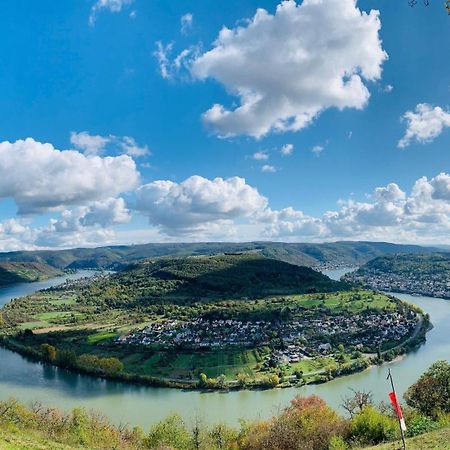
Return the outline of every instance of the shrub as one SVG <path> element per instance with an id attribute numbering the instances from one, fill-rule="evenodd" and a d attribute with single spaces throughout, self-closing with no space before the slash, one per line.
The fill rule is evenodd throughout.
<path id="1" fill-rule="evenodd" d="M 347 444 L 343 438 L 339 436 L 333 436 L 330 441 L 329 445 L 328 450 L 345 450 L 349 449 Z"/>
<path id="2" fill-rule="evenodd" d="M 351 435 L 355 440 L 361 444 L 376 444 L 394 439 L 396 437 L 398 426 L 396 419 L 387 416 L 378 411 L 373 406 L 367 406 L 352 418 L 351 423 Z"/>
<path id="3" fill-rule="evenodd" d="M 317 396 L 297 397 L 292 401 L 290 406 L 284 410 L 280 416 L 276 417 L 270 422 L 265 424 L 260 422 L 250 427 L 244 447 L 245 450 L 327 450 L 334 436 L 344 436 L 347 430 L 346 421 L 339 417 L 336 412 Z"/>
<path id="4" fill-rule="evenodd" d="M 415 415 L 408 420 L 407 436 L 412 437 L 432 431 L 438 428 L 439 424 L 431 418 L 427 416 L 419 415 Z"/>
<path id="5" fill-rule="evenodd" d="M 182 418 L 176 414 L 172 414 L 152 427 L 146 440 L 146 444 L 150 449 L 165 448 L 175 448 L 178 450 L 190 450 L 191 437 Z"/>

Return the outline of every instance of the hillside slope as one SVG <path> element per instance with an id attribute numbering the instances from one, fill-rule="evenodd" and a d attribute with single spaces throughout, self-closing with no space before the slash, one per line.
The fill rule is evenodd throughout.
<path id="1" fill-rule="evenodd" d="M 340 242 L 316 244 L 268 242 L 230 243 L 212 243 L 147 244 L 126 246 L 115 246 L 95 248 L 83 248 L 53 251 L 24 251 L 0 253 L 0 262 L 33 262 L 44 263 L 61 269 L 70 268 L 119 268 L 125 265 L 142 259 L 169 256 L 180 256 L 211 255 L 225 253 L 250 252 L 258 253 L 266 257 L 304 266 L 315 267 L 358 266 L 378 256 L 400 253 L 428 253 L 438 251 L 437 249 L 411 245 L 401 245 L 379 242 Z"/>
<path id="2" fill-rule="evenodd" d="M 148 260 L 131 265 L 126 269 L 108 278 L 102 278 L 90 285 L 84 296 L 94 297 L 96 302 L 113 298 L 116 306 L 122 302 L 130 303 L 151 301 L 180 302 L 191 302 L 203 299 L 209 300 L 216 299 L 262 298 L 271 295 L 284 295 L 343 290 L 347 289 L 347 284 L 334 281 L 308 267 L 302 267 L 252 254 L 222 255 L 206 257 L 167 258 Z"/>
<path id="3" fill-rule="evenodd" d="M 444 428 L 446 429 L 437 430 L 433 432 L 424 434 L 413 438 L 407 439 L 407 450 L 450 450 L 450 428 Z M 397 441 L 368 448 L 364 448 L 364 450 L 394 450 L 401 449 L 402 445 L 400 441 Z"/>
<path id="4" fill-rule="evenodd" d="M 22 282 L 31 282 L 54 277 L 61 274 L 61 271 L 47 264 L 39 262 L 0 262 L 0 287 Z"/>

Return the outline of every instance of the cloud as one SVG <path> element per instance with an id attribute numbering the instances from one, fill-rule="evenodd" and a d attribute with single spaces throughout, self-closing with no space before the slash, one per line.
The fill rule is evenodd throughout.
<path id="1" fill-rule="evenodd" d="M 226 179 L 218 178 L 211 180 L 198 176 L 192 176 L 180 183 L 164 180 L 155 181 L 142 186 L 137 191 L 135 209 L 147 215 L 151 224 L 158 227 L 167 235 L 183 235 L 216 234 L 220 230 L 225 236 L 233 227 L 233 220 L 247 218 L 258 212 L 264 210 L 267 205 L 267 199 L 261 195 L 256 189 L 248 185 L 243 178 L 235 177 Z"/>
<path id="2" fill-rule="evenodd" d="M 450 127 L 450 113 L 438 106 L 433 106 L 427 103 L 417 104 L 415 111 L 408 111 L 403 115 L 402 120 L 406 122 L 407 126 L 405 135 L 398 143 L 398 148 L 405 148 L 410 145 L 413 140 L 420 143 L 428 143 L 432 141 L 441 134 L 446 127 Z"/>
<path id="3" fill-rule="evenodd" d="M 183 15 L 180 20 L 181 27 L 181 31 L 184 35 L 185 34 L 191 29 L 192 29 L 193 23 L 193 14 L 191 13 L 187 13 Z"/>
<path id="4" fill-rule="evenodd" d="M 387 93 L 391 93 L 392 92 L 394 88 L 393 85 L 389 84 L 388 84 L 383 87 L 383 92 Z"/>
<path id="5" fill-rule="evenodd" d="M 311 150 L 316 156 L 321 156 L 319 155 L 323 152 L 324 148 L 322 145 L 315 145 Z"/>
<path id="6" fill-rule="evenodd" d="M 110 138 L 97 135 L 91 135 L 85 131 L 79 133 L 71 132 L 70 137 L 70 142 L 78 149 L 83 151 L 85 155 L 97 155 L 101 153 L 110 140 Z"/>
<path id="7" fill-rule="evenodd" d="M 350 239 L 389 240 L 407 242 L 447 242 L 450 229 L 450 175 L 442 173 L 431 179 L 423 177 L 416 181 L 408 196 L 396 183 L 389 183 L 387 186 L 376 188 L 367 202 L 359 202 L 351 200 L 343 201 L 339 209 L 328 211 L 319 217 L 313 217 L 289 207 L 275 212 L 268 207 L 255 219 L 264 226 L 264 235 L 268 238 L 320 241 L 334 239 Z"/>
<path id="8" fill-rule="evenodd" d="M 266 164 L 261 167 L 261 171 L 265 173 L 273 173 L 277 171 L 277 169 L 272 165 Z"/>
<path id="9" fill-rule="evenodd" d="M 269 156 L 267 152 L 265 151 L 258 151 L 253 154 L 253 159 L 256 160 L 268 160 L 269 158 Z"/>
<path id="10" fill-rule="evenodd" d="M 76 151 L 68 150 L 60 151 L 48 143 L 40 143 L 31 138 L 10 143 L 6 141 L 0 143 L 0 171 L 3 175 L 0 179 L 0 198 L 13 198 L 17 205 L 19 214 L 27 214 L 58 210 L 68 206 L 81 205 L 115 196 L 121 193 L 131 191 L 138 185 L 139 175 L 134 160 L 126 155 L 111 157 L 87 156 Z"/>
<path id="11" fill-rule="evenodd" d="M 93 202 L 88 206 L 80 207 L 73 210 L 63 210 L 59 217 L 50 219 L 47 225 L 35 228 L 31 227 L 22 220 L 10 219 L 0 223 L 0 250 L 32 250 L 41 248 L 65 248 L 79 246 L 88 246 L 112 243 L 116 235 L 112 226 L 126 223 L 132 218 L 122 198 L 110 198 L 100 202 Z"/>
<path id="12" fill-rule="evenodd" d="M 160 41 L 156 41 L 156 49 L 153 53 L 158 63 L 159 71 L 162 78 L 169 80 L 173 79 L 181 73 L 182 69 L 189 69 L 190 60 L 198 54 L 198 46 L 192 46 L 183 50 L 174 58 L 171 57 L 174 45 L 172 42 L 168 44 L 164 44 Z"/>
<path id="13" fill-rule="evenodd" d="M 221 138 L 244 134 L 259 138 L 273 131 L 281 132 L 296 131 L 306 127 L 323 111 L 329 108 L 362 108 L 367 104 L 370 94 L 365 82 L 377 80 L 381 77 L 381 66 L 388 56 L 382 47 L 379 35 L 381 25 L 378 11 L 363 12 L 355 6 L 355 0 L 304 0 L 299 6 L 292 0 L 280 2 L 273 15 L 262 9 L 258 9 L 255 15 L 242 26 L 231 29 L 224 27 L 220 32 L 211 50 L 191 58 L 189 66 L 192 75 L 201 81 L 211 77 L 224 85 L 228 92 L 239 99 L 240 105 L 234 109 L 227 109 L 224 105 L 216 104 L 203 114 L 203 119 Z"/>
<path id="14" fill-rule="evenodd" d="M 91 12 L 89 18 L 89 25 L 94 26 L 96 21 L 98 12 L 102 10 L 108 10 L 113 13 L 121 12 L 122 8 L 127 5 L 131 4 L 135 0 L 97 0 L 91 8 Z"/>
<path id="15" fill-rule="evenodd" d="M 290 156 L 293 152 L 294 148 L 293 144 L 286 144 L 282 146 L 280 151 L 283 156 Z"/>
<path id="16" fill-rule="evenodd" d="M 150 153 L 148 146 L 139 146 L 134 138 L 127 136 L 120 137 L 112 135 L 107 136 L 91 135 L 85 131 L 80 132 L 71 132 L 70 141 L 76 148 L 82 151 L 85 155 L 89 156 L 102 154 L 106 149 L 108 145 L 112 146 L 120 150 L 121 153 L 127 154 L 133 157 L 139 157 L 151 154 Z"/>

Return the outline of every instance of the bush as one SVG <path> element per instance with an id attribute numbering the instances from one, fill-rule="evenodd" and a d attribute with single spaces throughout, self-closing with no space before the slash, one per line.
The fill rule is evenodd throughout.
<path id="1" fill-rule="evenodd" d="M 330 441 L 329 445 L 328 450 L 345 450 L 349 449 L 347 444 L 343 438 L 339 436 L 333 436 Z"/>
<path id="2" fill-rule="evenodd" d="M 408 437 L 412 437 L 432 431 L 438 428 L 439 424 L 428 416 L 419 415 L 415 415 L 408 420 L 407 435 Z"/>
<path id="3" fill-rule="evenodd" d="M 247 433 L 243 449 L 248 450 L 328 450 L 332 438 L 336 436 L 344 436 L 347 430 L 346 421 L 339 417 L 336 412 L 332 409 L 322 400 L 316 396 L 296 397 L 291 403 L 290 407 L 286 408 L 280 416 L 276 417 L 269 422 L 259 422 L 251 426 Z"/>
<path id="4" fill-rule="evenodd" d="M 435 418 L 441 413 L 450 413 L 450 364 L 445 361 L 438 361 L 431 366 L 419 379 L 418 381 L 409 388 L 405 394 L 405 398 L 408 405 L 416 409 L 425 415 Z"/>
<path id="5" fill-rule="evenodd" d="M 397 420 L 383 414 L 371 406 L 367 406 L 360 412 L 351 419 L 351 435 L 354 440 L 363 445 L 376 444 L 390 440 L 392 440 L 396 437 L 398 427 Z"/>
<path id="6" fill-rule="evenodd" d="M 175 448 L 178 450 L 190 450 L 191 437 L 182 418 L 177 413 L 169 416 L 152 427 L 146 440 L 146 444 L 150 449 L 165 448 Z"/>

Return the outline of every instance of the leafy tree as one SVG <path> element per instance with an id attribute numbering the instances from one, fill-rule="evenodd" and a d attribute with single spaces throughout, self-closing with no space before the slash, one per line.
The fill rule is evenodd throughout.
<path id="1" fill-rule="evenodd" d="M 167 446 L 175 448 L 178 450 L 190 450 L 191 437 L 184 422 L 180 416 L 176 414 L 172 414 L 152 427 L 146 439 L 146 443 L 149 448 L 165 448 L 162 446 Z"/>
<path id="2" fill-rule="evenodd" d="M 428 416 L 435 417 L 441 412 L 450 413 L 450 364 L 446 361 L 441 360 L 435 363 L 420 377 L 418 381 L 409 388 L 405 394 L 405 399 L 408 405 L 418 410 L 423 414 Z"/>
<path id="3" fill-rule="evenodd" d="M 67 350 L 57 350 L 56 358 L 56 362 L 62 367 L 68 368 L 72 368 L 76 366 L 77 361 L 77 357 L 75 353 L 73 351 Z"/>
<path id="4" fill-rule="evenodd" d="M 57 349 L 53 346 L 46 343 L 41 345 L 41 349 L 43 356 L 44 359 L 49 362 L 54 362 L 56 359 L 57 353 Z"/>
<path id="5" fill-rule="evenodd" d="M 207 386 L 208 379 L 206 374 L 204 373 L 200 373 L 199 378 L 200 387 L 201 386 L 203 387 Z"/>

